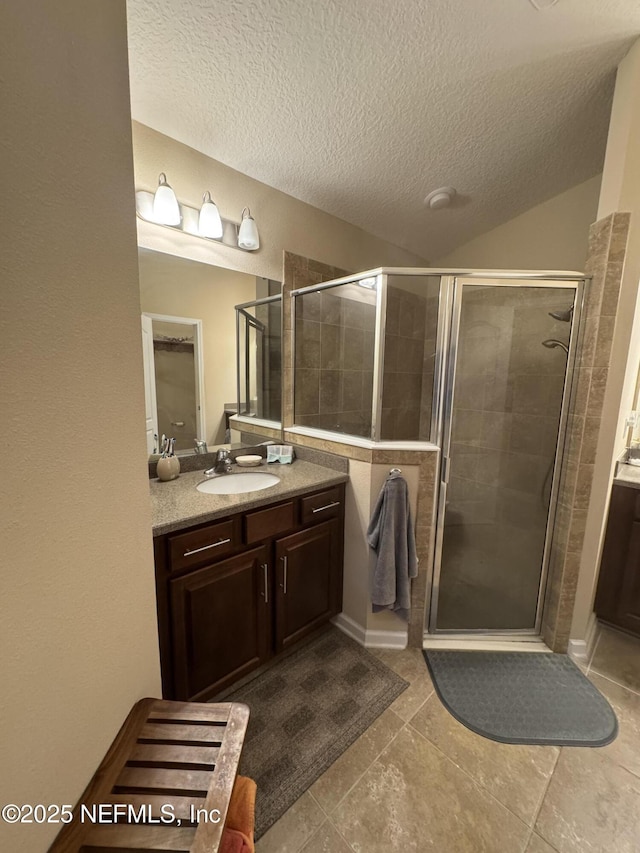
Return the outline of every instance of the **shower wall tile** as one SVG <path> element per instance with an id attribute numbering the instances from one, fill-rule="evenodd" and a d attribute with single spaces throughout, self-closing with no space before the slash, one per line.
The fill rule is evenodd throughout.
<path id="1" fill-rule="evenodd" d="M 586 511 L 588 507 L 594 470 L 594 465 L 581 463 L 577 466 L 578 470 L 573 503 L 573 509 L 578 511 L 582 510 Z"/>
<path id="2" fill-rule="evenodd" d="M 342 404 L 341 383 L 341 372 L 337 370 L 320 370 L 319 409 L 320 414 L 339 412 L 343 408 Z"/>
<path id="3" fill-rule="evenodd" d="M 308 320 L 296 320 L 297 360 L 297 365 L 302 368 L 320 368 L 320 333 L 321 323 Z"/>
<path id="4" fill-rule="evenodd" d="M 342 330 L 342 346 L 343 350 L 342 361 L 342 365 L 343 369 L 354 370 L 362 369 L 364 346 L 364 335 L 362 329 L 349 327 L 344 326 Z"/>
<path id="5" fill-rule="evenodd" d="M 619 294 L 619 286 L 622 276 L 623 266 L 623 262 L 616 262 L 608 265 L 606 271 L 605 288 L 602 297 L 602 303 L 601 308 L 602 316 L 615 316 L 617 310 Z"/>
<path id="6" fill-rule="evenodd" d="M 586 417 L 585 419 L 582 440 L 582 444 L 580 448 L 580 462 L 584 464 L 591 464 L 595 463 L 597 444 L 601 419 L 598 417 Z"/>
<path id="7" fill-rule="evenodd" d="M 433 394 L 433 378 L 438 300 L 431 295 L 427 286 L 424 294 L 405 291 L 390 282 L 387 291 L 387 314 L 386 318 L 382 410 L 382 437 L 386 439 L 409 440 L 429 440 L 431 431 L 431 410 Z"/>
<path id="8" fill-rule="evenodd" d="M 320 370 L 316 369 L 298 368 L 295 375 L 295 402 L 296 410 L 300 415 L 319 414 Z"/>
<path id="9" fill-rule="evenodd" d="M 412 582 L 411 601 L 411 608 L 409 616 L 408 645 L 413 648 L 422 648 L 425 625 L 427 593 L 435 543 L 435 519 L 434 519 L 437 477 L 439 466 L 439 451 L 422 451 L 412 453 L 412 457 L 419 459 L 419 476 L 416 533 L 416 546 L 419 563 L 418 568 L 418 577 Z"/>
<path id="10" fill-rule="evenodd" d="M 291 290 L 347 276 L 349 272 L 287 251 L 283 252 L 283 306 L 282 377 L 282 417 L 283 429 L 294 423 L 294 356 L 292 336 L 292 307 Z M 322 325 L 320 331 L 319 348 L 314 345 L 319 342 L 312 326 L 306 327 L 312 333 L 308 347 L 305 339 L 304 356 L 300 355 L 307 370 L 313 365 L 326 369 L 338 369 L 340 356 L 339 345 L 340 328 L 336 325 L 337 335 L 325 332 L 326 325 L 322 323 L 323 315 L 340 320 L 336 315 L 336 307 L 329 298 L 330 294 L 321 293 L 306 296 L 300 307 L 300 319 Z M 300 399 L 306 416 L 319 414 L 320 386 L 318 375 L 318 400 L 315 406 L 315 377 L 310 388 L 301 388 L 299 381 L 295 397 Z"/>
<path id="11" fill-rule="evenodd" d="M 321 335 L 321 369 L 326 370 L 339 369 L 341 365 L 341 327 L 320 323 Z"/>
<path id="12" fill-rule="evenodd" d="M 593 364 L 594 368 L 608 367 L 610 360 L 611 351 L 615 322 L 615 317 L 611 316 L 602 316 L 600 320 L 595 348 Z"/>
<path id="13" fill-rule="evenodd" d="M 319 296 L 321 303 L 321 321 L 323 324 L 341 326 L 342 324 L 342 300 L 334 294 L 324 290 Z"/>
<path id="14" fill-rule="evenodd" d="M 586 410 L 585 414 L 589 417 L 600 417 L 602 413 L 602 409 L 604 401 L 604 397 L 608 375 L 608 367 L 603 367 L 593 368 L 591 372 L 591 379 Z"/>
<path id="15" fill-rule="evenodd" d="M 586 296 L 581 346 L 578 351 L 577 372 L 568 426 L 568 448 L 565 457 L 559 495 L 559 512 L 563 513 L 561 523 L 556 520 L 545 601 L 543 637 L 554 651 L 565 652 L 568 644 L 588 508 L 593 480 L 594 465 L 601 420 L 622 271 L 627 247 L 630 216 L 625 213 L 614 213 L 591 226 L 586 271 L 592 278 Z"/>

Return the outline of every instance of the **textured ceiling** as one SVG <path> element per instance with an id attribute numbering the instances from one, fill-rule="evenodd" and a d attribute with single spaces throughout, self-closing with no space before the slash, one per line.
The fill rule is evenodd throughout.
<path id="1" fill-rule="evenodd" d="M 640 32 L 639 0 L 562 0 L 542 13 L 525 0 L 225 0 L 128 0 L 132 117 L 251 176 L 427 258 L 438 258 L 458 245 L 597 173 L 602 167 L 616 65 Z M 452 208 L 433 212 L 424 206 L 424 196 L 442 184 L 456 187 L 461 196 Z"/>

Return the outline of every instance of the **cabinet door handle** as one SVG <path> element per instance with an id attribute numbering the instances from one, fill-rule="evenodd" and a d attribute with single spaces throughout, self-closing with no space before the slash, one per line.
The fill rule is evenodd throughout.
<path id="1" fill-rule="evenodd" d="M 213 548 L 218 547 L 222 545 L 227 544 L 231 542 L 231 538 L 225 538 L 227 539 L 222 539 L 215 543 L 210 544 L 196 549 L 186 551 L 183 555 L 183 557 L 187 557 L 201 552 Z"/>
<path id="2" fill-rule="evenodd" d="M 269 603 L 268 588 L 268 564 L 266 563 L 262 565 L 263 571 L 264 587 L 264 591 L 263 596 L 265 600 L 265 605 Z"/>
<path id="3" fill-rule="evenodd" d="M 288 564 L 288 560 L 287 556 L 282 556 L 281 559 L 283 563 L 283 584 L 279 585 L 283 588 L 283 594 L 287 595 L 287 578 Z"/>
<path id="4" fill-rule="evenodd" d="M 332 508 L 340 505 L 340 501 L 336 501 L 317 508 L 313 508 L 312 511 L 313 514 Z"/>

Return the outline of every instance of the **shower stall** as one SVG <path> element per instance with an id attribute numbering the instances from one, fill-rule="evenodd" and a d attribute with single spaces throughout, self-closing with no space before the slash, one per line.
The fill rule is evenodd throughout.
<path id="1" fill-rule="evenodd" d="M 430 598 L 425 627 L 429 635 L 539 635 L 547 569 L 585 285 L 582 273 L 458 272 L 423 269 L 382 269 L 292 291 L 294 366 L 294 425 L 298 432 L 366 446 L 440 451 L 434 562 L 430 569 Z"/>

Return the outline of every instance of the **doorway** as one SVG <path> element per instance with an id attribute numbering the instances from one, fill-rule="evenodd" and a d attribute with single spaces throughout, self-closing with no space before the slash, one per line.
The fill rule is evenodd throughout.
<path id="1" fill-rule="evenodd" d="M 159 451 L 161 435 L 175 438 L 175 452 L 193 450 L 196 439 L 205 439 L 204 408 L 202 380 L 202 322 L 196 319 L 155 314 L 143 314 L 143 327 L 151 323 L 152 341 L 144 346 L 145 373 L 153 383 L 155 414 L 156 447 Z"/>
<path id="2" fill-rule="evenodd" d="M 444 352 L 441 435 L 442 456 L 432 594 L 427 626 L 429 634 L 537 636 L 540 632 L 549 549 L 558 488 L 583 288 L 583 282 L 547 279 L 461 278 L 448 281 L 451 320 Z"/>

